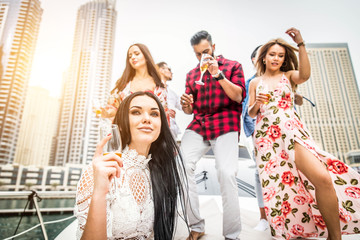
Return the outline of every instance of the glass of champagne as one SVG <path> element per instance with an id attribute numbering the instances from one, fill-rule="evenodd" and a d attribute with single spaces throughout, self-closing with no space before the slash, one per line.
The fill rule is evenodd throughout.
<path id="1" fill-rule="evenodd" d="M 202 80 L 204 74 L 208 68 L 208 64 L 203 65 L 205 66 L 202 65 L 210 60 L 209 57 L 212 57 L 209 54 L 203 53 L 200 62 L 200 67 L 201 75 L 199 79 L 199 80 L 195 81 L 195 83 L 199 85 L 204 85 L 204 82 Z"/>
<path id="2" fill-rule="evenodd" d="M 259 87 L 259 92 L 263 94 L 265 94 L 268 99 L 268 100 L 263 103 L 266 105 L 268 104 L 271 97 L 271 96 L 268 90 L 267 86 L 265 86 L 261 84 Z"/>
<path id="3" fill-rule="evenodd" d="M 120 132 L 118 127 L 116 124 L 104 125 L 100 126 L 100 134 L 101 140 L 110 134 L 112 136 L 104 146 L 103 149 L 103 155 L 106 155 L 113 152 L 114 153 L 120 157 L 122 156 L 121 151 L 122 153 L 122 146 Z M 116 190 L 116 179 L 114 176 L 114 184 Z"/>
<path id="4" fill-rule="evenodd" d="M 92 102 L 92 109 L 94 113 L 95 113 L 97 118 L 100 118 L 101 116 L 102 111 L 101 106 L 101 105 L 98 99 L 93 99 Z"/>

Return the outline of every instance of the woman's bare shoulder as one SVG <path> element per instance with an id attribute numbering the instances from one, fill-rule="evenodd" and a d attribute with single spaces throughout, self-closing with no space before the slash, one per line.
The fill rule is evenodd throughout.
<path id="1" fill-rule="evenodd" d="M 261 78 L 262 77 L 256 77 L 250 82 L 250 86 L 255 87 L 257 87 L 258 84 Z"/>

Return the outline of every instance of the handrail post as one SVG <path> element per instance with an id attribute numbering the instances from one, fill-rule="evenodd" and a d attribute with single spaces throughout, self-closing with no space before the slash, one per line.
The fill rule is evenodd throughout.
<path id="1" fill-rule="evenodd" d="M 36 198 L 38 197 L 37 194 L 34 194 L 33 197 L 33 202 L 35 206 L 37 214 L 38 217 L 41 225 L 41 227 L 44 237 L 45 240 L 48 240 L 48 238 L 45 227 L 43 220 L 42 215 L 37 203 L 37 199 Z"/>

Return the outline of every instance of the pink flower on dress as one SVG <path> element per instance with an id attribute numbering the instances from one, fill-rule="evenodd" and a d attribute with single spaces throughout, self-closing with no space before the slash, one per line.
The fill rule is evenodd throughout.
<path id="1" fill-rule="evenodd" d="M 302 182 L 300 180 L 297 184 L 296 190 L 299 195 L 306 195 L 305 188 Z"/>
<path id="2" fill-rule="evenodd" d="M 285 95 L 283 98 L 284 99 L 287 101 L 291 102 L 292 98 L 291 100 L 291 93 L 289 92 L 286 94 Z"/>
<path id="3" fill-rule="evenodd" d="M 271 219 L 271 224 L 275 230 L 282 232 L 283 231 L 285 227 L 285 223 L 284 218 L 283 216 L 277 216 Z"/>
<path id="4" fill-rule="evenodd" d="M 278 103 L 278 107 L 284 109 L 284 110 L 288 109 L 291 105 L 291 93 L 287 93 L 287 95 L 286 93 L 284 97 L 282 97 L 282 98 Z"/>
<path id="5" fill-rule="evenodd" d="M 302 235 L 304 231 L 304 227 L 298 224 L 295 224 L 291 229 L 291 233 L 296 236 L 300 236 Z"/>
<path id="6" fill-rule="evenodd" d="M 359 199 L 360 197 L 360 188 L 352 186 L 351 187 L 347 187 L 345 190 L 345 194 L 350 197 L 357 199 Z"/>
<path id="7" fill-rule="evenodd" d="M 269 139 L 265 138 L 261 138 L 257 140 L 256 143 L 258 151 L 262 154 L 266 153 L 267 151 L 271 149 L 272 145 L 272 143 Z"/>
<path id="8" fill-rule="evenodd" d="M 263 197 L 265 202 L 268 202 L 269 201 L 275 196 L 276 192 L 274 187 L 267 187 L 263 189 Z"/>
<path id="9" fill-rule="evenodd" d="M 333 160 L 329 158 L 330 159 L 327 159 L 328 170 L 336 174 L 340 174 L 347 173 L 348 171 L 348 167 L 342 162 L 336 159 Z"/>
<path id="10" fill-rule="evenodd" d="M 280 101 L 279 99 L 278 106 L 278 107 L 283 109 L 286 110 L 291 106 L 291 102 L 287 101 L 283 99 L 281 99 Z"/>
<path id="11" fill-rule="evenodd" d="M 289 202 L 288 201 L 284 201 L 282 204 L 281 209 L 282 212 L 285 218 L 286 218 L 289 213 L 290 213 L 292 209 Z"/>
<path id="12" fill-rule="evenodd" d="M 316 237 L 318 237 L 319 234 L 317 233 L 305 233 L 303 234 L 305 238 Z"/>
<path id="13" fill-rule="evenodd" d="M 289 171 L 287 171 L 283 173 L 281 177 L 282 179 L 282 183 L 287 185 L 292 186 L 294 183 L 294 175 Z"/>
<path id="14" fill-rule="evenodd" d="M 340 212 L 339 217 L 340 215 L 340 219 L 343 223 L 347 223 L 351 221 L 352 219 L 351 215 L 344 209 L 343 208 L 339 208 Z"/>
<path id="15" fill-rule="evenodd" d="M 294 123 L 297 128 L 302 129 L 304 128 L 303 124 L 296 118 L 294 118 Z"/>
<path id="16" fill-rule="evenodd" d="M 291 119 L 290 119 L 286 121 L 285 124 L 285 128 L 288 130 L 293 130 L 295 127 L 294 121 Z"/>
<path id="17" fill-rule="evenodd" d="M 325 223 L 321 215 L 313 215 L 313 219 L 315 223 L 316 226 L 321 229 L 324 230 L 326 227 Z"/>
<path id="18" fill-rule="evenodd" d="M 288 160 L 289 158 L 289 154 L 284 150 L 282 150 L 281 154 L 280 152 L 280 157 L 285 160 Z"/>
<path id="19" fill-rule="evenodd" d="M 307 198 L 303 196 L 299 195 L 298 195 L 296 196 L 295 196 L 293 200 L 294 200 L 294 202 L 298 205 L 303 205 L 307 202 Z"/>
<path id="20" fill-rule="evenodd" d="M 278 166 L 279 166 L 278 161 L 278 159 L 276 158 L 272 158 L 274 159 L 271 159 L 266 163 L 265 168 L 264 167 L 266 173 L 269 174 L 270 174 L 274 173 Z"/>
<path id="21" fill-rule="evenodd" d="M 267 134 L 275 143 L 276 139 L 277 139 L 281 137 L 281 130 L 279 126 L 277 125 L 273 125 L 269 127 L 266 133 L 267 133 Z"/>

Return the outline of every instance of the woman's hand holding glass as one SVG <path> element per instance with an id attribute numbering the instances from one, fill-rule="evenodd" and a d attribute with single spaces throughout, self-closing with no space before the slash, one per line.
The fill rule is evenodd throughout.
<path id="1" fill-rule="evenodd" d="M 260 105 L 264 104 L 266 105 L 268 104 L 271 97 L 271 95 L 269 93 L 268 89 L 262 85 L 259 87 L 259 91 L 257 91 L 256 97 L 256 101 L 255 99 L 256 104 Z"/>
<path id="2" fill-rule="evenodd" d="M 117 125 L 112 124 L 111 126 L 102 126 L 100 129 L 100 135 L 102 140 L 100 142 L 97 146 L 94 157 L 92 163 L 94 171 L 94 192 L 97 192 L 101 194 L 107 194 L 109 191 L 110 184 L 113 178 L 116 187 L 115 177 L 120 177 L 120 169 L 123 165 L 121 157 L 121 142 L 120 133 Z"/>
<path id="3" fill-rule="evenodd" d="M 98 99 L 93 99 L 92 102 L 92 107 L 93 111 L 96 115 L 97 118 L 104 119 L 108 119 L 114 117 L 119 106 L 120 105 L 119 100 L 119 95 L 116 90 L 114 93 L 109 96 L 106 104 L 101 104 L 100 100 Z"/>
<path id="4" fill-rule="evenodd" d="M 102 107 L 99 100 L 97 99 L 93 99 L 92 102 L 92 109 L 94 113 L 95 113 L 97 118 L 100 118 L 102 114 Z"/>

